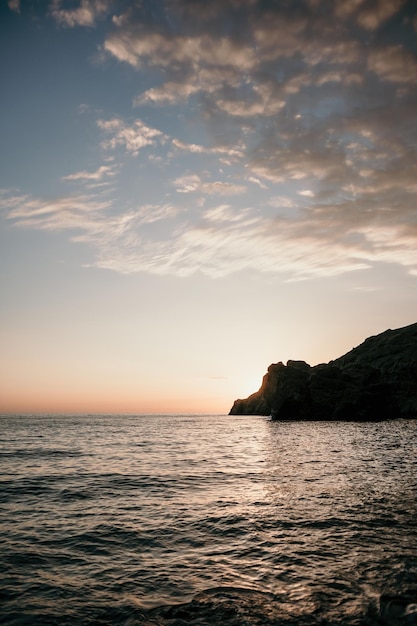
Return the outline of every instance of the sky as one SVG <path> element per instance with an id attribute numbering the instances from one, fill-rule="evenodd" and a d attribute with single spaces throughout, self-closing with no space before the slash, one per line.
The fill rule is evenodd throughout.
<path id="1" fill-rule="evenodd" d="M 411 0 L 47 0 L 3 0 L 0 10 L 0 291 L 0 412 L 226 413 L 236 399 L 258 390 L 269 363 L 301 358 L 313 365 L 338 357 L 371 335 L 417 322 L 417 2 Z"/>

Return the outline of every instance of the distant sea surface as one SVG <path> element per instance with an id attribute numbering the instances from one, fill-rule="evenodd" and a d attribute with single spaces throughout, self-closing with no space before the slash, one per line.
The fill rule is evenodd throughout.
<path id="1" fill-rule="evenodd" d="M 1 416 L 0 464 L 0 624 L 39 626 L 168 624 L 299 625 L 417 624 L 417 421 L 407 420 L 365 423 L 347 422 L 274 422 L 262 417 L 192 416 Z"/>

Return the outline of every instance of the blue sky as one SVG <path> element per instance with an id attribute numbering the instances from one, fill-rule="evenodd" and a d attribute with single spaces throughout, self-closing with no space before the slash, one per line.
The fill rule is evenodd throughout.
<path id="1" fill-rule="evenodd" d="M 269 362 L 301 357 L 313 364 L 336 357 L 371 334 L 415 322 L 417 309 L 416 147 L 417 13 L 415 2 L 404 0 L 195 1 L 179 0 L 124 2 L 101 0 L 35 2 L 12 0 L 1 6 L 1 97 L 0 240 L 2 253 L 1 360 L 3 410 L 227 411 L 236 397 L 255 391 Z"/>

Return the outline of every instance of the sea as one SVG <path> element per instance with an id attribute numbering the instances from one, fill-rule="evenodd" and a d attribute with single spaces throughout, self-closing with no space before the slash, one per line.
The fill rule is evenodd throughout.
<path id="1" fill-rule="evenodd" d="M 204 625 L 265 626 L 417 624 L 417 420 L 361 422 L 274 421 L 257 416 L 192 415 L 4 415 L 0 417 L 0 623 L 15 626 Z"/>

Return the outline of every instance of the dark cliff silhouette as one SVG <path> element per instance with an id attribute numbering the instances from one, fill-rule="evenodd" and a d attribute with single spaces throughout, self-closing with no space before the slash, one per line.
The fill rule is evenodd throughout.
<path id="1" fill-rule="evenodd" d="M 275 419 L 286 419 L 337 420 L 348 419 L 367 420 L 401 418 L 417 418 L 417 323 L 395 330 L 389 330 L 367 339 L 357 347 L 334 361 L 312 367 L 303 361 L 288 361 L 286 365 L 281 362 L 270 365 L 259 390 L 245 399 L 236 400 L 229 415 L 270 415 Z"/>

